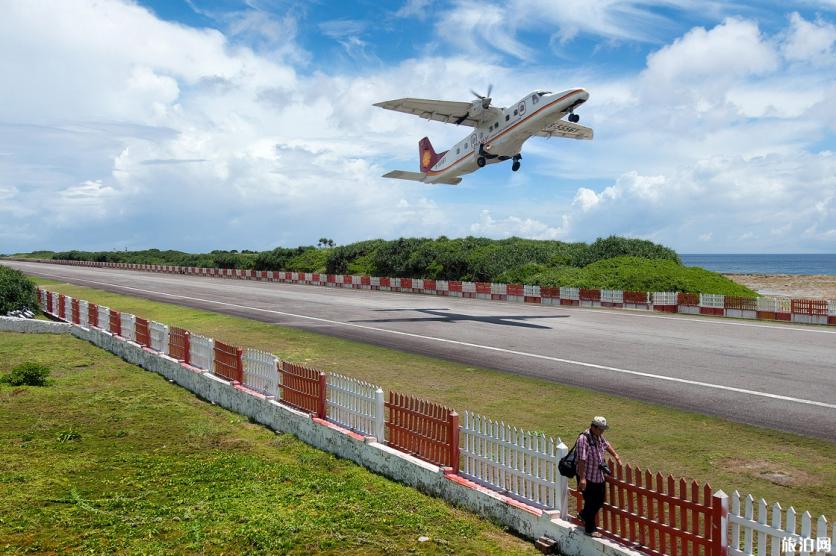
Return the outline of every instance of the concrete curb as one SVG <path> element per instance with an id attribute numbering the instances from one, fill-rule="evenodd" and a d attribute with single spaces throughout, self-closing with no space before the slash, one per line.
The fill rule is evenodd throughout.
<path id="1" fill-rule="evenodd" d="M 66 323 L 47 323 L 43 321 L 23 321 L 45 323 L 52 333 L 70 333 L 118 356 L 126 361 L 158 374 L 206 400 L 247 417 L 275 431 L 290 433 L 309 445 L 354 462 L 374 472 L 437 497 L 499 523 L 527 538 L 534 539 L 545 536 L 556 540 L 558 552 L 568 556 L 638 556 L 642 554 L 608 540 L 588 538 L 578 526 L 560 519 L 557 512 L 545 512 L 513 504 L 500 494 L 462 481 L 459 476 L 446 474 L 443 469 L 379 443 L 372 437 L 365 438 L 335 425 L 288 407 L 200 369 L 187 365 L 162 354 L 96 328 L 89 329 Z M 20 325 L 15 331 L 24 331 Z"/>
<path id="2" fill-rule="evenodd" d="M 12 317 L 0 316 L 0 332 L 38 333 L 55 334 L 69 334 L 72 325 L 68 323 L 47 321 L 41 320 L 16 318 Z"/>

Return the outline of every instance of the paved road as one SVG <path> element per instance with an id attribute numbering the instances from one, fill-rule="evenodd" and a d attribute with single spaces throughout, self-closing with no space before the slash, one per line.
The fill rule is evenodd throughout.
<path id="1" fill-rule="evenodd" d="M 465 299 L 208 278 L 3 261 L 28 273 L 105 290 L 256 319 L 485 367 L 494 368 L 759 425 L 836 440 L 836 329 L 820 327 L 624 311 L 524 305 Z"/>

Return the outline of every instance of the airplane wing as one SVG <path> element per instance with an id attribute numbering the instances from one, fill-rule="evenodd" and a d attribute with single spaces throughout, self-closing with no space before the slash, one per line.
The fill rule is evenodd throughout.
<path id="1" fill-rule="evenodd" d="M 593 129 L 574 123 L 563 120 L 560 120 L 547 126 L 535 135 L 542 137 L 562 137 L 574 139 L 589 140 L 593 139 Z"/>
<path id="2" fill-rule="evenodd" d="M 386 109 L 416 115 L 425 119 L 474 127 L 478 126 L 482 121 L 499 117 L 502 113 L 499 108 L 490 107 L 486 110 L 480 110 L 479 114 L 472 115 L 468 113 L 473 107 L 472 102 L 444 101 L 440 100 L 409 98 L 404 98 L 377 103 L 373 105 Z"/>

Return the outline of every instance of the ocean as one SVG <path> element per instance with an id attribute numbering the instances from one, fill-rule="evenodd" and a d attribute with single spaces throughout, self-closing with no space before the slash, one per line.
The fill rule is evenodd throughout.
<path id="1" fill-rule="evenodd" d="M 836 275 L 836 254 L 780 254 L 776 255 L 758 254 L 685 254 L 679 256 L 685 266 L 698 266 L 713 271 L 726 274 L 778 274 L 801 275 L 819 275 L 823 274 Z"/>

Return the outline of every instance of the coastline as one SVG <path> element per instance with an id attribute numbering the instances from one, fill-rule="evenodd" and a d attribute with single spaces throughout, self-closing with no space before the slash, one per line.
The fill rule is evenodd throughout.
<path id="1" fill-rule="evenodd" d="M 724 274 L 724 276 L 765 296 L 783 296 L 797 298 L 819 298 L 836 300 L 836 275 L 799 275 L 777 274 Z"/>

